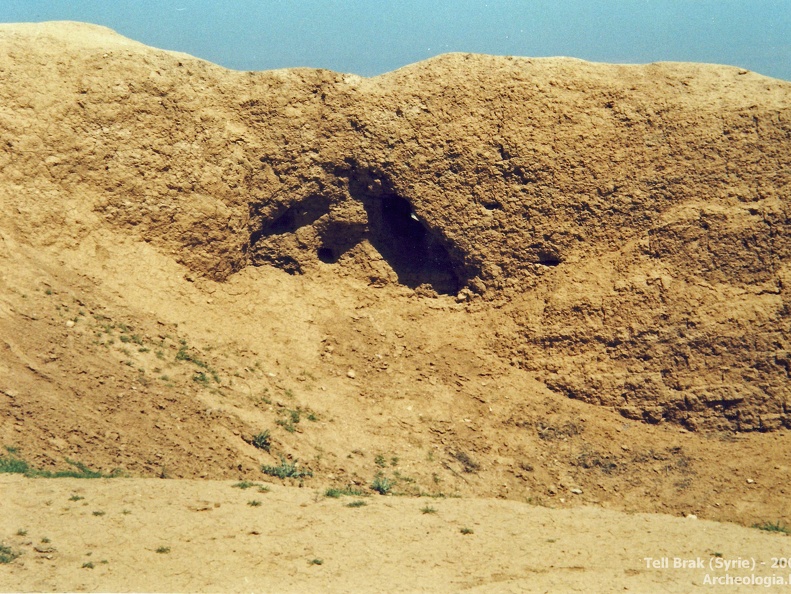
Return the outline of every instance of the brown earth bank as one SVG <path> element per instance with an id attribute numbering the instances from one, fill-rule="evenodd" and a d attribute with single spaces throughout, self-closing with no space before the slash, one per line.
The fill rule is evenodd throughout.
<path id="1" fill-rule="evenodd" d="M 376 498 L 376 506 L 492 506 L 493 526 L 513 512 L 571 518 L 595 505 L 606 519 L 615 511 L 664 513 L 745 524 L 789 521 L 791 355 L 789 318 L 789 194 L 791 190 L 791 84 L 730 67 L 697 64 L 605 65 L 566 59 L 531 59 L 452 54 L 369 79 L 319 70 L 233 72 L 185 55 L 148 48 L 102 28 L 72 22 L 0 26 L 0 442 L 6 467 L 19 460 L 48 471 L 81 465 L 134 477 L 251 480 L 292 486 L 293 502 L 332 487 L 438 499 Z M 56 481 L 9 478 L 0 485 L 4 495 L 67 488 Z M 157 489 L 182 489 L 190 501 L 203 483 L 159 481 Z M 78 589 L 68 581 L 25 583 L 25 588 Z M 225 484 L 206 481 L 205 489 L 236 493 Z M 15 524 L 7 519 L 0 540 L 12 539 Z M 148 483 L 116 479 L 120 491 Z M 35 513 L 13 506 L 17 521 Z"/>

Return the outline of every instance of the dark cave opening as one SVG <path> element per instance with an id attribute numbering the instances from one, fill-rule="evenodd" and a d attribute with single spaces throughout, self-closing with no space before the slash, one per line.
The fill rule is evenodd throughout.
<path id="1" fill-rule="evenodd" d="M 448 250 L 424 223 L 420 221 L 409 201 L 395 193 L 385 184 L 363 185 L 350 178 L 349 188 L 351 196 L 361 202 L 368 215 L 368 240 L 395 272 L 400 283 L 412 288 L 428 285 L 439 294 L 456 294 L 461 286 Z"/>
<path id="2" fill-rule="evenodd" d="M 317 256 L 320 261 L 327 264 L 331 264 L 337 262 L 338 258 L 335 253 L 333 249 L 329 247 L 320 247 L 317 251 Z"/>

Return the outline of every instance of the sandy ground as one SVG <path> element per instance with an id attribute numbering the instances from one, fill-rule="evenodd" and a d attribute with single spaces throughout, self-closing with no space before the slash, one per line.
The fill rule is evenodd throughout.
<path id="1" fill-rule="evenodd" d="M 8 474 L 0 479 L 1 504 L 0 531 L 5 544 L 22 555 L 13 563 L 0 566 L 0 591 L 384 592 L 688 592 L 721 588 L 731 591 L 753 591 L 757 586 L 721 586 L 714 580 L 750 576 L 763 580 L 791 579 L 785 560 L 791 557 L 791 541 L 785 536 L 730 524 L 652 514 L 628 514 L 593 508 L 552 509 L 502 500 L 454 498 L 444 499 L 381 496 L 329 498 L 314 489 L 272 486 L 264 494 L 255 486 L 242 490 L 229 481 L 133 479 L 28 479 Z M 704 568 L 673 568 L 677 560 L 701 562 Z M 725 571 L 724 562 L 748 561 L 751 567 Z M 659 561 L 660 568 L 648 567 L 648 557 Z M 353 501 L 365 501 L 364 507 L 348 507 Z"/>

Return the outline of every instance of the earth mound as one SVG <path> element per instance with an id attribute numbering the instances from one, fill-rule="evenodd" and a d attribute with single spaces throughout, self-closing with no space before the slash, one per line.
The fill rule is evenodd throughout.
<path id="1" fill-rule="evenodd" d="M 368 80 L 324 71 L 229 72 L 190 58 L 151 50 L 94 29 L 76 53 L 71 27 L 37 27 L 35 35 L 4 34 L 3 174 L 7 208 L 37 192 L 51 216 L 65 216 L 67 201 L 80 200 L 108 226 L 127 229 L 178 259 L 196 273 L 220 281 L 249 265 L 274 265 L 292 274 L 307 274 L 322 266 L 378 284 L 399 283 L 426 295 L 449 294 L 497 306 L 513 323 L 492 338 L 492 346 L 513 364 L 535 372 L 554 391 L 652 422 L 670 420 L 690 427 L 770 430 L 791 424 L 786 405 L 791 394 L 789 346 L 789 222 L 790 154 L 789 85 L 734 68 L 683 64 L 612 66 L 569 60 L 447 55 Z M 18 216 L 14 224 L 34 242 L 79 241 L 88 228 Z"/>
<path id="2" fill-rule="evenodd" d="M 375 474 L 389 476 L 400 488 L 552 500 L 566 494 L 627 509 L 681 511 L 744 521 L 785 507 L 770 475 L 787 472 L 784 432 L 767 433 L 791 426 L 790 282 L 791 84 L 726 66 L 667 63 L 631 67 L 566 60 L 449 54 L 370 79 L 320 70 L 232 72 L 185 55 L 148 48 L 99 27 L 73 23 L 0 26 L 0 260 L 0 439 L 48 468 L 69 458 L 149 476 L 260 476 L 260 467 L 299 461 L 324 481 L 368 485 Z M 740 504 L 745 487 L 761 493 Z M 709 474 L 726 459 L 731 470 Z"/>

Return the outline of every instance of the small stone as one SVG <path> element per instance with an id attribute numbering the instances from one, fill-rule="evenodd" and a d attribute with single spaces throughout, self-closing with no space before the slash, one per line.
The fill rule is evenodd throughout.
<path id="1" fill-rule="evenodd" d="M 746 478 L 746 483 L 749 484 L 753 484 L 756 482 L 753 479 L 749 478 L 747 480 Z"/>
<path id="2" fill-rule="evenodd" d="M 697 520 L 698 519 L 696 515 L 691 513 L 686 515 L 686 519 L 695 520 Z"/>
<path id="3" fill-rule="evenodd" d="M 346 374 L 348 378 L 353 379 L 356 377 L 356 373 L 353 369 L 349 369 Z"/>
<path id="4" fill-rule="evenodd" d="M 74 326 L 75 324 L 76 323 L 72 320 L 68 320 L 67 322 L 66 320 L 66 326 L 70 328 Z"/>
<path id="5" fill-rule="evenodd" d="M 569 491 L 573 494 L 580 495 L 583 493 L 582 489 L 578 488 L 573 488 Z"/>

